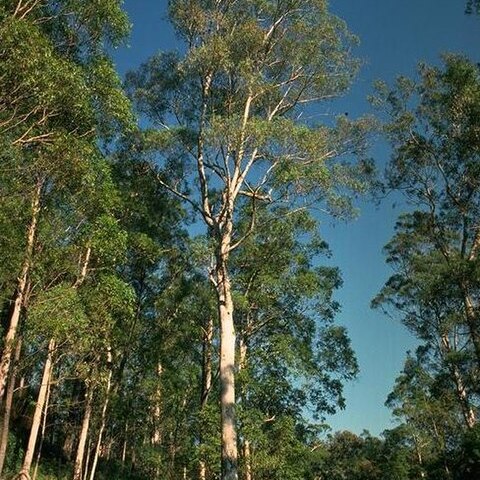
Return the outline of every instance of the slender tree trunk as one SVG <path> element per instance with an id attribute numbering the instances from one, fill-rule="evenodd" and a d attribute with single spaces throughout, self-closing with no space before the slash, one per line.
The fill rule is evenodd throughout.
<path id="1" fill-rule="evenodd" d="M 236 344 L 233 315 L 233 304 L 229 274 L 227 268 L 227 261 L 230 244 L 230 239 L 228 235 L 223 240 L 217 259 L 216 274 L 216 284 L 220 325 L 220 375 L 221 397 L 221 430 L 222 450 L 221 454 L 222 472 L 222 480 L 238 480 L 238 458 L 235 416 L 235 348 Z"/>
<path id="2" fill-rule="evenodd" d="M 480 337 L 478 321 L 477 315 L 473 301 L 466 285 L 462 283 L 462 287 L 464 298 L 464 302 L 465 314 L 469 331 L 470 338 L 472 342 L 477 362 L 480 369 Z"/>
<path id="3" fill-rule="evenodd" d="M 122 467 L 124 467 L 126 460 L 127 445 L 128 425 L 128 419 L 125 423 L 124 438 L 122 450 L 121 463 L 122 461 Z"/>
<path id="4" fill-rule="evenodd" d="M 31 206 L 31 217 L 30 224 L 27 231 L 25 253 L 21 272 L 18 278 L 17 283 L 13 306 L 11 310 L 8 329 L 4 341 L 4 348 L 0 360 L 0 400 L 4 396 L 7 379 L 10 367 L 11 359 L 19 323 L 20 319 L 21 311 L 26 291 L 28 277 L 31 265 L 31 259 L 33 251 L 40 209 L 41 192 L 43 184 L 43 181 L 38 181 L 33 196 Z"/>
<path id="5" fill-rule="evenodd" d="M 209 316 L 206 327 L 203 331 L 202 340 L 202 379 L 200 405 L 200 412 L 203 413 L 208 401 L 208 397 L 211 390 L 213 377 L 212 360 L 213 323 L 213 318 Z M 206 480 L 207 470 L 206 461 L 201 454 L 199 464 L 199 480 Z M 203 444 L 203 440 L 201 432 L 200 433 L 199 442 L 201 447 Z"/>
<path id="6" fill-rule="evenodd" d="M 206 327 L 203 332 L 202 351 L 202 383 L 200 405 L 202 411 L 206 406 L 208 401 L 208 397 L 211 390 L 213 377 L 212 358 L 213 325 L 213 318 L 209 316 Z"/>
<path id="7" fill-rule="evenodd" d="M 87 480 L 88 476 L 88 468 L 90 463 L 91 449 L 91 445 L 92 441 L 90 439 L 88 442 L 87 450 L 86 448 L 87 455 L 86 455 L 84 471 L 83 478 L 82 480 Z"/>
<path id="8" fill-rule="evenodd" d="M 415 449 L 417 456 L 418 463 L 420 468 L 420 475 L 422 479 L 426 477 L 426 474 L 424 470 L 423 463 L 423 459 L 421 451 L 420 443 L 415 435 L 413 435 L 414 445 L 415 445 Z"/>
<path id="9" fill-rule="evenodd" d="M 85 448 L 89 429 L 90 421 L 92 410 L 93 388 L 91 386 L 87 386 L 87 391 L 85 395 L 85 407 L 79 439 L 74 467 L 73 480 L 82 480 L 83 464 L 85 453 Z"/>
<path id="10" fill-rule="evenodd" d="M 93 461 L 90 474 L 90 480 L 94 479 L 99 456 L 101 447 L 103 434 L 105 429 L 106 421 L 106 415 L 108 407 L 110 396 L 112 376 L 112 355 L 111 350 L 112 349 L 108 348 L 107 353 L 107 361 L 109 369 L 105 394 L 105 398 L 101 414 L 101 419 L 99 431 L 94 454 Z"/>
<path id="11" fill-rule="evenodd" d="M 468 398 L 467 392 L 463 380 L 457 367 L 452 365 L 452 373 L 454 377 L 457 395 L 458 398 L 461 405 L 462 412 L 466 426 L 471 429 L 475 426 L 476 420 L 476 416 Z"/>
<path id="12" fill-rule="evenodd" d="M 17 366 L 20 358 L 21 350 L 21 340 L 19 339 L 16 344 L 13 362 L 12 362 L 5 399 L 3 407 L 2 428 L 0 439 L 0 478 L 2 478 L 2 474 L 7 451 L 9 431 L 11 412 L 15 387 Z"/>
<path id="13" fill-rule="evenodd" d="M 476 422 L 476 416 L 469 400 L 467 390 L 463 381 L 462 376 L 457 366 L 450 361 L 448 364 L 450 373 L 455 386 L 457 399 L 459 403 L 465 423 L 468 428 L 473 428 Z M 443 352 L 447 355 L 453 351 L 447 334 L 443 334 L 441 338 Z"/>
<path id="14" fill-rule="evenodd" d="M 157 380 L 157 386 L 153 398 L 153 410 L 152 414 L 153 420 L 153 430 L 152 434 L 151 441 L 152 446 L 156 446 L 160 445 L 162 439 L 161 424 L 161 409 L 162 398 L 161 379 L 163 372 L 163 368 L 162 364 L 158 361 L 156 374 Z"/>
<path id="15" fill-rule="evenodd" d="M 43 444 L 45 436 L 48 415 L 48 411 L 51 392 L 52 384 L 51 378 L 53 373 L 51 371 L 49 381 L 47 385 L 47 390 L 44 408 L 41 433 L 39 447 L 38 445 L 37 453 L 34 470 L 32 477 L 32 480 L 36 480 L 37 475 L 40 461 Z"/>
<path id="16" fill-rule="evenodd" d="M 243 442 L 242 451 L 245 469 L 244 472 L 244 476 L 245 480 L 252 480 L 251 452 L 251 448 L 250 441 L 244 437 Z M 239 345 L 239 372 L 247 367 L 247 356 L 248 348 L 246 336 L 242 334 L 240 338 Z M 246 393 L 245 390 L 245 385 L 243 385 L 240 394 L 243 402 L 245 400 Z M 244 326 L 248 329 L 249 325 Z"/>
<path id="17" fill-rule="evenodd" d="M 48 393 L 52 370 L 53 360 L 53 356 L 56 346 L 55 340 L 51 339 L 49 343 L 47 357 L 44 366 L 42 378 L 35 409 L 27 447 L 21 471 L 19 477 L 30 479 L 30 471 L 33 459 L 38 436 L 38 432 L 40 428 L 42 416 Z"/>
<path id="18" fill-rule="evenodd" d="M 252 480 L 252 476 L 251 455 L 251 449 L 250 442 L 247 438 L 246 440 L 245 438 L 243 448 L 243 452 L 245 464 L 245 480 Z"/>

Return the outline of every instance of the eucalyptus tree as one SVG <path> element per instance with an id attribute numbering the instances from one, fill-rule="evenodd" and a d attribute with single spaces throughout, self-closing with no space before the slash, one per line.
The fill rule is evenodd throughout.
<path id="1" fill-rule="evenodd" d="M 342 284 L 338 269 L 318 265 L 323 257 L 329 255 L 328 247 L 318 234 L 316 221 L 305 210 L 276 212 L 260 207 L 257 213 L 258 222 L 256 230 L 232 255 L 233 294 L 237 304 L 235 319 L 238 330 L 238 348 L 240 431 L 242 464 L 246 479 L 259 477 L 276 462 L 279 475 L 285 478 L 303 478 L 305 471 L 300 468 L 296 473 L 286 474 L 285 469 L 290 462 L 289 456 L 306 441 L 299 432 L 312 428 L 308 417 L 318 420 L 344 406 L 342 382 L 354 377 L 357 372 L 357 364 L 344 328 L 334 323 L 334 316 L 340 307 L 333 299 L 333 292 Z M 275 452 L 280 425 L 284 425 L 286 438 L 292 434 L 291 453 L 285 445 L 283 450 Z"/>
<path id="2" fill-rule="evenodd" d="M 402 316 L 402 321 L 424 344 L 426 348 L 435 353 L 437 371 L 449 372 L 450 383 L 462 408 L 467 427 L 472 427 L 476 421 L 478 383 L 477 379 L 480 366 L 480 330 L 478 296 L 478 253 L 480 245 L 480 226 L 478 222 L 480 203 L 480 73 L 478 66 L 459 56 L 445 55 L 443 68 L 420 65 L 420 80 L 416 82 L 400 77 L 394 89 L 389 89 L 384 83 L 378 86 L 379 96 L 373 101 L 388 114 L 385 132 L 393 147 L 393 155 L 387 169 L 387 188 L 401 192 L 409 203 L 410 211 L 399 218 L 394 237 L 387 247 L 388 260 L 396 270 L 375 302 L 390 305 Z"/>
<path id="3" fill-rule="evenodd" d="M 358 66 L 351 57 L 350 50 L 354 40 L 340 20 L 329 14 L 323 0 L 281 2 L 248 0 L 238 2 L 170 1 L 170 19 L 185 48 L 185 55 L 160 54 L 152 58 L 137 72 L 129 75 L 127 85 L 138 111 L 148 119 L 152 128 L 148 133 L 148 141 L 159 145 L 159 153 L 153 161 L 163 163 L 166 167 L 157 179 L 159 183 L 183 200 L 199 217 L 211 238 L 212 252 L 210 278 L 216 292 L 220 332 L 220 361 L 222 448 L 222 476 L 228 480 L 237 478 L 237 445 L 235 421 L 235 332 L 231 277 L 229 270 L 230 255 L 256 228 L 256 213 L 258 205 L 292 205 L 297 201 L 304 205 L 328 198 L 330 206 L 339 209 L 346 206 L 339 193 L 340 185 L 358 186 L 361 182 L 352 180 L 334 159 L 342 153 L 359 147 L 359 135 L 366 122 L 350 125 L 345 119 L 337 129 L 301 121 L 300 117 L 307 105 L 335 97 L 346 90 Z M 250 221 L 246 226 L 238 221 L 239 207 L 246 204 L 250 205 Z"/>
<path id="4" fill-rule="evenodd" d="M 386 405 L 392 408 L 394 416 L 403 423 L 401 427 L 413 453 L 410 463 L 414 471 L 422 478 L 453 478 L 454 470 L 454 455 L 462 436 L 463 425 L 462 411 L 455 399 L 455 395 L 446 379 L 431 373 L 430 360 L 424 350 L 420 348 L 415 356 L 409 355 L 405 362 L 404 369 L 396 380 L 394 388 L 387 400 Z"/>
<path id="5" fill-rule="evenodd" d="M 105 54 L 105 42 L 119 40 L 128 31 L 128 23 L 118 1 L 110 2 L 33 2 L 20 0 L 4 2 L 0 8 L 1 65 L 0 78 L 0 134 L 7 153 L 8 167 L 3 173 L 9 180 L 2 184 L 2 196 L 13 195 L 18 201 L 12 206 L 21 214 L 10 219 L 14 233 L 25 229 L 24 239 L 17 238 L 15 253 L 16 264 L 11 265 L 9 283 L 4 284 L 10 289 L 7 328 L 0 366 L 0 397 L 3 394 L 13 348 L 29 281 L 31 263 L 40 217 L 44 209 L 44 195 L 75 179 L 88 179 L 87 163 L 96 154 L 101 138 L 106 138 L 118 124 L 129 120 L 129 105 L 122 93 L 116 74 Z M 15 242 L 10 238 L 10 245 Z"/>
<path id="6" fill-rule="evenodd" d="M 480 1 L 478 0 L 467 0 L 466 4 L 465 11 L 468 14 L 480 14 Z"/>

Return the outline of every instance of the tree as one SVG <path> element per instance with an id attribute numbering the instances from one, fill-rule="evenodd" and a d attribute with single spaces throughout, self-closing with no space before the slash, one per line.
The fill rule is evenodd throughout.
<path id="1" fill-rule="evenodd" d="M 139 111 L 156 130 L 146 131 L 146 141 L 160 148 L 154 162 L 162 162 L 166 167 L 158 178 L 159 183 L 179 197 L 199 215 L 211 238 L 212 258 L 210 277 L 215 289 L 220 327 L 220 361 L 222 448 L 222 475 L 225 480 L 237 479 L 237 437 L 235 423 L 235 340 L 234 307 L 230 269 L 230 255 L 256 228 L 257 205 L 291 205 L 302 198 L 302 208 L 322 199 L 337 213 L 348 207 L 341 193 L 344 186 L 360 187 L 362 182 L 353 180 L 334 159 L 343 152 L 361 149 L 360 132 L 366 128 L 365 120 L 352 125 L 344 119 L 337 128 L 315 126 L 296 120 L 305 105 L 334 97 L 346 91 L 357 65 L 350 57 L 349 48 L 353 40 L 343 23 L 327 12 L 325 2 L 316 0 L 283 2 L 246 0 L 239 2 L 174 1 L 170 3 L 170 18 L 187 51 L 182 58 L 174 54 L 160 54 L 154 57 L 137 72 L 128 76 L 127 87 Z M 250 205 L 250 223 L 238 222 L 240 206 Z"/>
<path id="2" fill-rule="evenodd" d="M 105 18 L 99 20 L 90 9 L 75 2 L 20 2 L 9 1 L 0 8 L 0 36 L 2 42 L 1 65 L 0 132 L 3 144 L 7 146 L 6 160 L 15 162 L 7 171 L 8 181 L 2 195 L 17 194 L 26 213 L 19 220 L 27 225 L 25 239 L 16 241 L 22 246 L 23 254 L 19 256 L 13 277 L 19 279 L 14 283 L 4 348 L 0 362 L 0 398 L 3 395 L 26 292 L 40 213 L 43 206 L 43 194 L 56 188 L 65 188 L 65 178 L 78 179 L 85 159 L 96 154 L 95 141 L 107 136 L 113 125 L 131 120 L 128 103 L 119 88 L 119 83 L 111 64 L 104 55 L 102 41 L 116 41 L 126 33 L 128 25 L 118 2 L 101 2 L 96 6 L 102 9 Z M 19 231 L 16 224 L 13 231 Z"/>
<path id="3" fill-rule="evenodd" d="M 480 12 L 480 1 L 478 0 L 467 0 L 465 11 L 468 14 L 479 14 Z"/>
<path id="4" fill-rule="evenodd" d="M 387 259 L 395 271 L 373 302 L 373 306 L 381 306 L 400 316 L 403 324 L 422 342 L 414 358 L 409 357 L 388 402 L 407 422 L 405 428 L 413 427 L 412 436 L 423 476 L 451 478 L 455 454 L 460 442 L 458 431 L 476 429 L 478 413 L 478 376 L 480 365 L 480 332 L 478 294 L 478 255 L 480 244 L 479 210 L 480 206 L 480 69 L 462 56 L 444 55 L 442 67 L 420 66 L 418 82 L 400 76 L 393 90 L 380 82 L 374 102 L 387 116 L 383 131 L 392 145 L 392 157 L 387 167 L 385 185 L 387 190 L 400 192 L 407 201 L 408 211 L 399 217 L 394 236 L 386 247 Z"/>
<path id="5" fill-rule="evenodd" d="M 478 250 L 480 246 L 480 228 L 478 221 L 480 201 L 478 158 L 480 150 L 479 133 L 480 77 L 478 67 L 461 56 L 444 56 L 445 69 L 420 66 L 421 81 L 417 84 L 405 78 L 398 79 L 396 90 L 391 91 L 384 85 L 379 85 L 380 95 L 375 101 L 386 108 L 391 120 L 384 129 L 393 146 L 393 156 L 387 171 L 387 188 L 402 191 L 415 210 L 402 216 L 397 226 L 397 234 L 388 247 L 389 261 L 400 268 L 398 274 L 391 279 L 379 300 L 391 299 L 394 306 L 405 311 L 405 322 L 414 328 L 422 338 L 431 342 L 439 339 L 442 334 L 454 336 L 454 341 L 468 344 L 468 359 L 477 371 L 480 364 L 480 344 L 477 297 Z M 437 330 L 437 339 L 431 338 L 432 328 Z"/>

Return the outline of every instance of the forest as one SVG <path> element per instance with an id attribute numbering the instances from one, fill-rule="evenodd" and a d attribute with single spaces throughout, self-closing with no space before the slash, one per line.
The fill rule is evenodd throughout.
<path id="1" fill-rule="evenodd" d="M 355 52 L 358 39 L 324 0 L 169 0 L 167 21 L 176 35 L 176 50 L 155 46 L 157 53 L 123 76 L 118 71 L 112 53 L 128 44 L 131 21 L 121 0 L 0 0 L 0 316 L 2 333 L 0 363 L 0 479 L 11 480 L 479 480 L 480 474 L 480 64 L 462 54 L 442 53 L 438 64 L 419 63 L 416 76 L 398 76 L 394 83 L 379 79 L 370 91 L 371 109 L 360 116 L 341 113 L 333 118 L 310 115 L 349 91 L 363 65 Z M 372 308 L 393 317 L 415 340 L 385 400 L 395 422 L 380 435 L 331 430 L 325 420 L 345 407 L 345 386 L 359 376 L 359 363 L 347 328 L 337 321 L 342 274 L 330 257 L 336 248 L 323 237 L 320 222 L 352 220 L 358 214 L 357 201 L 380 202 L 390 193 L 401 199 L 394 232 L 384 251 L 391 275 L 371 301 Z M 480 23 L 480 2 L 457 2 L 460 13 Z M 389 145 L 389 156 L 383 163 L 372 157 L 372 146 L 381 141 Z"/>

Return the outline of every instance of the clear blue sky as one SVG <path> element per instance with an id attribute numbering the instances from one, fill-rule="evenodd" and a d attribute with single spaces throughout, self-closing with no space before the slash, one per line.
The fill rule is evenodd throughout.
<path id="1" fill-rule="evenodd" d="M 359 434 L 365 428 L 376 434 L 392 426 L 390 413 L 383 404 L 402 366 L 406 351 L 415 347 L 415 341 L 398 322 L 370 309 L 368 305 L 390 274 L 382 253 L 382 248 L 392 235 L 394 222 L 401 209 L 392 208 L 392 201 L 387 201 L 379 208 L 365 201 L 360 204 L 361 214 L 357 221 L 333 225 L 327 218 L 322 222 L 321 231 L 333 250 L 333 263 L 341 268 L 345 284 L 337 296 L 343 307 L 337 321 L 347 326 L 359 361 L 361 371 L 358 380 L 346 387 L 347 409 L 326 420 L 334 429 L 348 429 Z M 351 118 L 370 112 L 366 98 L 375 79 L 392 80 L 398 74 L 413 76 L 418 62 L 439 63 L 439 53 L 447 52 L 463 53 L 476 62 L 480 62 L 480 17 L 468 17 L 463 14 L 465 0 L 331 0 L 331 10 L 346 21 L 351 31 L 358 35 L 361 43 L 356 54 L 366 62 L 349 94 L 339 101 L 325 107 L 329 113 L 348 112 Z M 173 31 L 166 21 L 166 0 L 125 0 L 125 6 L 134 25 L 128 48 L 115 50 L 114 57 L 121 74 L 136 68 L 152 54 L 159 50 L 178 49 Z M 380 143 L 371 151 L 379 165 L 383 165 L 389 154 L 387 147 Z"/>

